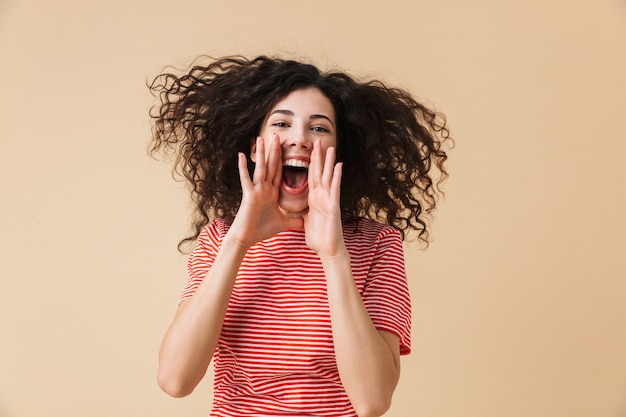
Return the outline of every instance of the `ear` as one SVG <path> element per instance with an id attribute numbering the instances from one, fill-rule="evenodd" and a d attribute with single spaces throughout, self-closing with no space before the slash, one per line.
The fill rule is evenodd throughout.
<path id="1" fill-rule="evenodd" d="M 252 138 L 250 142 L 251 149 L 250 152 L 250 157 L 253 162 L 256 163 L 256 138 Z"/>

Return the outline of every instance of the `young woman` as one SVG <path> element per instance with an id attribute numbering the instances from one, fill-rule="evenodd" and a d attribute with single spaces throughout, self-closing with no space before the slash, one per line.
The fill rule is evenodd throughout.
<path id="1" fill-rule="evenodd" d="M 263 56 L 252 59 L 237 56 L 212 60 L 204 66 L 197 64 L 184 74 L 161 73 L 150 86 L 162 103 L 153 109 L 154 127 L 152 151 L 174 152 L 176 170 L 188 180 L 196 206 L 194 234 L 180 243 L 196 241 L 188 263 L 189 277 L 174 318 L 165 335 L 159 355 L 158 381 L 163 390 L 175 397 L 189 395 L 203 377 L 212 359 L 215 369 L 212 416 L 379 416 L 388 409 L 400 374 L 400 355 L 410 353 L 411 313 L 402 242 L 412 230 L 425 242 L 428 236 L 425 216 L 434 209 L 439 192 L 436 183 L 446 177 L 444 143 L 449 134 L 443 117 L 416 101 L 410 94 L 377 81 L 359 82 L 342 72 L 323 73 L 310 64 Z"/>

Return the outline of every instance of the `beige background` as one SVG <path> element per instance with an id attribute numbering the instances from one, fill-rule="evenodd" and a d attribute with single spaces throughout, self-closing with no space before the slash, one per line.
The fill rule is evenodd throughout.
<path id="1" fill-rule="evenodd" d="M 153 1 L 7 0 L 0 2 L 0 134 L 1 146 L 0 417 L 206 416 L 212 396 L 208 379 L 188 398 L 175 400 L 160 392 L 155 382 L 157 349 L 185 279 L 184 258 L 176 252 L 176 242 L 187 232 L 188 208 L 183 187 L 171 180 L 167 164 L 150 160 L 145 153 L 150 131 L 147 109 L 153 102 L 144 84 L 167 64 L 182 66 L 201 53 L 222 54 L 290 53 L 409 88 L 447 114 L 457 145 L 451 154 L 447 197 L 437 214 L 431 247 L 426 252 L 409 245 L 406 253 L 414 304 L 413 354 L 403 359 L 403 375 L 389 416 L 468 417 L 626 417 L 626 106 L 626 4 L 623 0 L 439 1 Z"/>

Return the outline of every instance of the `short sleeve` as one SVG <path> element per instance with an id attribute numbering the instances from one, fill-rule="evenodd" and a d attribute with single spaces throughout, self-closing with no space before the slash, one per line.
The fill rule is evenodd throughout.
<path id="1" fill-rule="evenodd" d="M 199 235 L 193 250 L 188 259 L 187 264 L 188 278 L 184 289 L 179 299 L 178 304 L 183 301 L 192 297 L 199 286 L 203 281 L 211 267 L 219 250 L 223 238 L 226 232 L 226 226 L 223 220 L 217 219 L 203 229 Z"/>
<path id="2" fill-rule="evenodd" d="M 400 343 L 400 354 L 405 355 L 411 352 L 411 304 L 404 259 L 402 240 L 398 231 L 392 228 L 385 228 L 378 235 L 375 252 L 362 295 L 365 306 L 376 329 L 390 332 L 398 336 Z"/>

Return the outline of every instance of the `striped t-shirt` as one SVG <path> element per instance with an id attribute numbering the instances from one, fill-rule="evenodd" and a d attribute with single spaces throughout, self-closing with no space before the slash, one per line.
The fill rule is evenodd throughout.
<path id="1" fill-rule="evenodd" d="M 324 272 L 319 257 L 306 246 L 304 231 L 285 231 L 252 246 L 246 253 L 239 270 L 213 360 L 215 369 L 214 384 L 214 398 L 211 416 L 356 416 L 340 380 L 335 360 Z M 410 353 L 411 308 L 405 269 L 402 242 L 399 232 L 393 228 L 367 219 L 344 226 L 344 239 L 351 257 L 352 273 L 367 310 L 376 328 L 393 333 L 400 339 L 400 354 Z M 229 226 L 219 218 L 203 229 L 188 262 L 189 277 L 180 301 L 192 296 L 208 272 Z"/>

